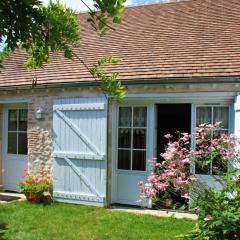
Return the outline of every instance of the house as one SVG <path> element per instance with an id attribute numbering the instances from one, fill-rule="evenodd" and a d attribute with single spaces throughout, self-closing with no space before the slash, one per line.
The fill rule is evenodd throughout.
<path id="1" fill-rule="evenodd" d="M 190 0 L 160 4 L 152 4 L 125 8 L 123 15 L 123 24 L 103 38 L 99 38 L 87 21 L 88 15 L 83 13 L 78 16 L 81 27 L 81 48 L 73 50 L 78 57 L 73 61 L 65 59 L 61 53 L 51 55 L 51 62 L 35 72 L 27 70 L 24 66 L 26 56 L 20 51 L 13 52 L 4 63 L 5 67 L 0 74 L 0 147 L 0 184 L 3 189 L 17 191 L 16 184 L 26 168 L 35 174 L 44 169 L 54 180 L 54 198 L 58 201 L 100 206 L 108 205 L 116 203 L 137 205 L 139 197 L 138 181 L 145 181 L 151 170 L 147 161 L 155 157 L 162 151 L 164 143 L 162 137 L 166 133 L 175 131 L 192 132 L 198 123 L 222 121 L 226 132 L 240 134 L 240 20 L 240 6 L 238 0 Z M 99 89 L 99 82 L 94 80 L 85 66 L 92 66 L 97 60 L 106 55 L 111 55 L 122 60 L 121 64 L 109 67 L 108 71 L 119 71 L 121 80 L 127 89 L 127 96 L 122 104 L 107 99 Z M 211 168 L 206 172 L 193 168 L 198 177 L 210 184 L 216 184 L 212 181 Z M 32 89 L 32 80 L 36 76 L 38 85 Z M 84 61 L 84 66 L 80 60 Z"/>

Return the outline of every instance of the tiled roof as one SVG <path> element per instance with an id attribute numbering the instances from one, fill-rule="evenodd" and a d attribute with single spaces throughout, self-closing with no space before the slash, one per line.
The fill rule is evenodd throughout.
<path id="1" fill-rule="evenodd" d="M 121 59 L 122 63 L 109 68 L 109 70 L 119 71 L 121 79 L 125 80 L 142 79 L 156 79 L 190 77 L 233 77 L 240 76 L 240 7 L 239 0 L 192 0 L 170 3 L 145 5 L 126 8 L 123 14 L 123 23 L 119 26 L 115 26 L 116 30 L 109 32 L 106 37 L 100 38 L 87 22 L 88 14 L 79 14 L 79 20 L 81 28 L 81 47 L 74 51 L 85 63 L 89 67 L 100 58 L 106 55 L 111 55 Z M 86 68 L 76 57 L 74 61 L 65 59 L 60 52 L 52 55 L 50 64 L 45 65 L 45 67 L 36 71 L 39 84 L 71 83 L 76 82 L 94 81 Z M 25 57 L 23 53 L 15 52 L 5 62 L 5 68 L 0 74 L 0 87 L 31 84 L 33 75 L 33 72 L 25 69 L 24 64 Z"/>

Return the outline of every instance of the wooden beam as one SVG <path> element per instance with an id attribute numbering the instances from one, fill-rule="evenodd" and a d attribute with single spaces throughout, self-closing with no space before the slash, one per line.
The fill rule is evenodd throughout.
<path id="1" fill-rule="evenodd" d="M 66 157 L 70 159 L 75 159 L 90 160 L 94 160 L 98 161 L 101 160 L 99 161 L 105 160 L 105 155 L 99 155 L 88 153 L 69 152 L 59 151 L 54 151 L 53 156 L 56 158 L 64 158 Z"/>

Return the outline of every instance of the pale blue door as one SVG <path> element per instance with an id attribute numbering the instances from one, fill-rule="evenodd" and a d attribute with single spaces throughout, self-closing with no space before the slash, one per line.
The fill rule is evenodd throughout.
<path id="1" fill-rule="evenodd" d="M 114 196 L 113 202 L 116 203 L 134 205 L 140 205 L 140 189 L 137 184 L 137 183 L 141 181 L 146 182 L 148 173 L 148 165 L 147 161 L 149 155 L 147 149 L 149 124 L 148 123 L 148 106 L 122 106 L 118 108 L 118 117 L 117 140 L 117 149 L 115 167 L 114 171 L 115 173 L 115 183 L 113 191 L 115 193 Z"/>
<path id="2" fill-rule="evenodd" d="M 54 146 L 54 167 L 53 171 L 54 177 L 54 188 L 53 197 L 57 201 L 83 204 L 87 205 L 104 206 L 106 197 L 106 147 L 107 125 L 107 108 L 106 97 L 98 97 L 68 98 L 55 100 L 53 108 L 54 113 L 53 122 Z"/>

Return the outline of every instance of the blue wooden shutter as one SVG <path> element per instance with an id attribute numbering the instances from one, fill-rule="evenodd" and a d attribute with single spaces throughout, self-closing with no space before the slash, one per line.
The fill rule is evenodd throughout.
<path id="1" fill-rule="evenodd" d="M 104 206 L 106 195 L 106 149 L 107 127 L 107 103 L 104 97 L 86 97 L 80 98 L 59 99 L 54 101 L 53 111 L 54 151 L 54 165 L 53 169 L 54 187 L 53 196 L 56 201 L 67 202 L 99 206 Z"/>

